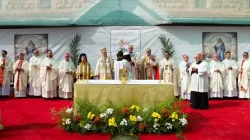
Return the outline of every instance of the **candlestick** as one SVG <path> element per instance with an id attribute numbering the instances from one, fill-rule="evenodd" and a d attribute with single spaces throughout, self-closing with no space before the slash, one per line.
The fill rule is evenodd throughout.
<path id="1" fill-rule="evenodd" d="M 161 67 L 160 65 L 159 72 L 159 76 L 160 80 L 159 83 L 163 83 L 161 81 Z"/>

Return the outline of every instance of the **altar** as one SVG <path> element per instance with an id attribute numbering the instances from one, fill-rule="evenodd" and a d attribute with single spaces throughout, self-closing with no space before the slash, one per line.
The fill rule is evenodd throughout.
<path id="1" fill-rule="evenodd" d="M 88 82 L 84 81 L 85 82 L 76 82 L 74 85 L 74 98 L 78 98 L 91 101 L 93 103 L 99 106 L 101 106 L 105 104 L 109 101 L 116 105 L 127 105 L 136 104 L 141 105 L 145 107 L 151 107 L 160 103 L 163 102 L 173 99 L 174 95 L 174 85 L 170 83 L 161 83 L 160 84 L 158 80 L 132 80 L 127 83 L 128 84 L 123 84 L 118 80 L 89 80 Z"/>

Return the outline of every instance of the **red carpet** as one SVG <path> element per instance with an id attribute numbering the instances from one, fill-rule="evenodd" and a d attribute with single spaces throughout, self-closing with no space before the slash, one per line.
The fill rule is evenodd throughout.
<path id="1" fill-rule="evenodd" d="M 68 140 L 66 139 L 75 140 L 81 139 L 88 140 L 110 140 L 110 135 L 102 135 L 96 134 L 88 135 L 70 134 L 61 130 L 56 127 L 56 121 L 51 119 L 50 108 L 54 108 L 59 109 L 59 108 L 72 105 L 72 101 L 68 100 L 49 100 L 28 98 L 26 99 L 15 99 L 11 97 L 7 99 L 0 99 L 0 107 L 2 114 L 2 119 L 5 129 L 0 132 L 0 140 L 18 140 L 22 139 L 27 140 Z M 244 100 L 212 100 L 210 103 L 210 110 L 194 110 L 189 108 L 185 109 L 189 116 L 188 119 L 189 123 L 188 127 L 184 132 L 184 137 L 189 140 L 250 140 L 250 101 Z M 173 140 L 177 139 L 175 134 L 161 136 L 155 135 L 141 135 L 140 140 Z"/>

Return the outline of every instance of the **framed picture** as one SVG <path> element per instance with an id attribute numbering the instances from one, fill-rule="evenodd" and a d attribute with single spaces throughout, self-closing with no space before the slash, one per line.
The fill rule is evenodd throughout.
<path id="1" fill-rule="evenodd" d="M 223 61 L 225 58 L 226 52 L 230 52 L 231 54 L 231 58 L 237 61 L 238 56 L 237 53 L 237 33 L 235 32 L 203 32 L 202 36 L 203 42 L 203 51 L 206 55 L 208 59 L 211 59 L 215 53 L 216 54 L 217 54 L 220 61 Z"/>
<path id="2" fill-rule="evenodd" d="M 17 60 L 20 53 L 24 53 L 25 55 L 25 59 L 28 60 L 31 58 L 34 50 L 37 49 L 39 50 L 40 54 L 41 55 L 45 54 L 48 49 L 48 34 L 17 34 L 15 35 L 14 36 L 14 48 L 15 60 Z"/>

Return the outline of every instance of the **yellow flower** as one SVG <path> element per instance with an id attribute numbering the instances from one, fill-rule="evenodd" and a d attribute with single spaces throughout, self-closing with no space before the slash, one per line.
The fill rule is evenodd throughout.
<path id="1" fill-rule="evenodd" d="M 117 124 L 115 122 L 115 118 L 113 117 L 108 120 L 108 125 L 111 126 L 117 126 Z"/>
<path id="2" fill-rule="evenodd" d="M 161 117 L 159 113 L 155 112 L 153 112 L 151 116 L 155 118 L 156 118 L 160 119 Z"/>
<path id="3" fill-rule="evenodd" d="M 81 128 L 84 127 L 84 121 L 81 121 L 79 124 L 79 125 Z"/>
<path id="4" fill-rule="evenodd" d="M 91 112 L 89 112 L 87 116 L 88 119 L 93 119 L 95 116 L 96 115 Z"/>
<path id="5" fill-rule="evenodd" d="M 62 125 L 65 125 L 66 119 L 64 117 L 61 122 L 62 122 Z"/>
<path id="6" fill-rule="evenodd" d="M 137 121 L 137 117 L 135 116 L 130 115 L 130 117 L 129 115 L 130 121 L 135 122 Z"/>
<path id="7" fill-rule="evenodd" d="M 178 119 L 178 114 L 175 112 L 173 112 L 170 117 L 170 118 L 174 119 Z"/>
<path id="8" fill-rule="evenodd" d="M 137 106 L 135 107 L 137 112 L 139 112 L 139 108 L 140 110 L 139 106 Z"/>
<path id="9" fill-rule="evenodd" d="M 129 108 L 133 110 L 133 109 L 137 109 L 136 110 L 138 113 L 140 108 L 138 107 L 140 106 L 133 105 Z"/>

